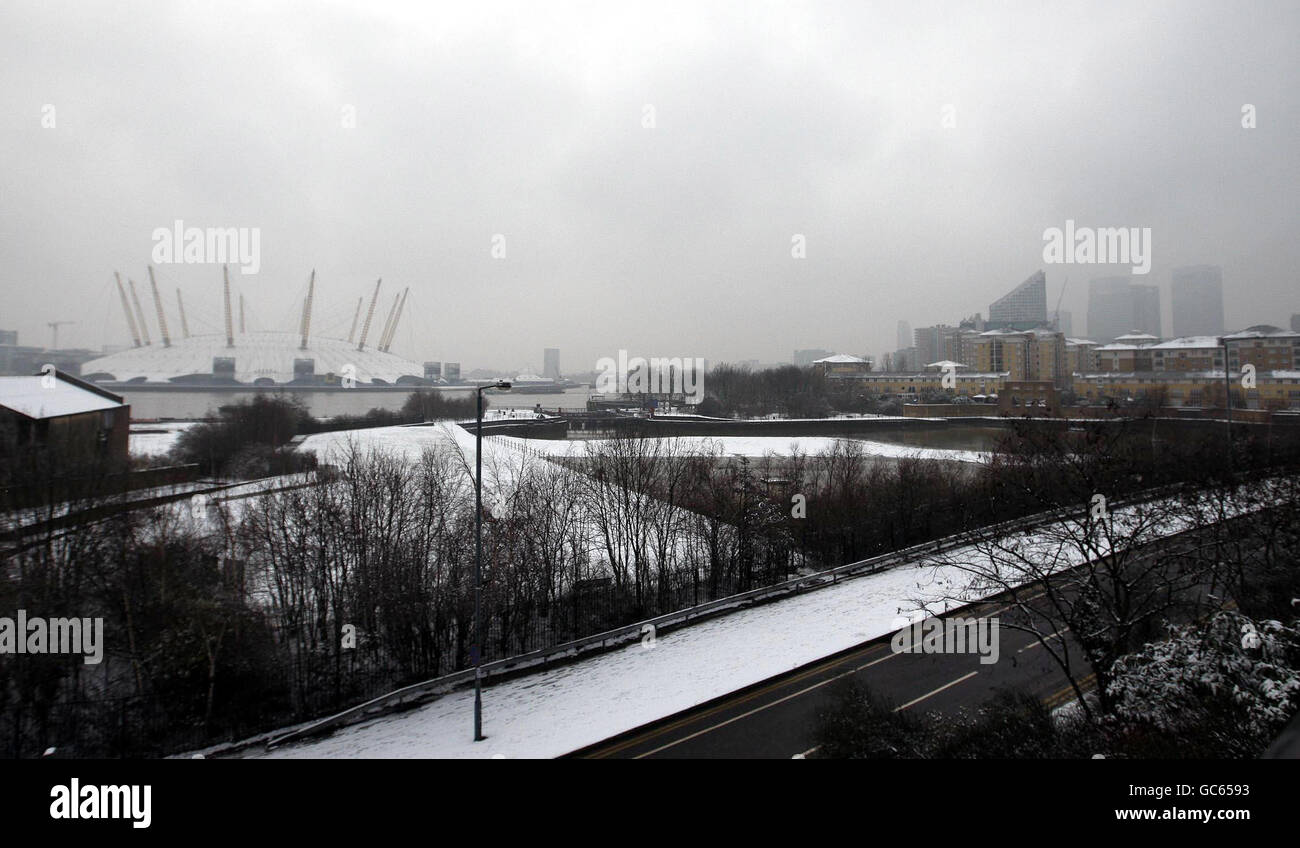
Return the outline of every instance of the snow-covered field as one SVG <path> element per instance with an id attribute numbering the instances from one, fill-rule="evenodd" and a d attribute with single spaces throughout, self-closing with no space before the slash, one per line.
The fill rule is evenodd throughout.
<path id="1" fill-rule="evenodd" d="M 132 425 L 129 432 L 129 452 L 131 456 L 140 457 L 152 455 L 162 455 L 168 453 L 174 446 L 181 433 L 186 429 L 192 426 L 197 422 L 165 422 L 163 423 L 140 423 Z"/>
<path id="2" fill-rule="evenodd" d="M 394 426 L 313 434 L 302 441 L 298 450 L 315 453 L 319 461 L 326 464 L 341 464 L 354 446 L 363 453 L 373 450 L 400 456 L 412 463 L 418 462 L 425 450 L 458 451 L 469 470 L 475 462 L 476 442 L 474 435 L 454 422 L 418 426 Z M 516 480 L 522 454 L 518 446 L 507 444 L 501 437 L 485 436 L 483 461 L 485 497 L 500 490 L 505 491 Z"/>
<path id="3" fill-rule="evenodd" d="M 353 444 L 362 451 L 374 449 L 398 454 L 415 463 L 426 449 L 457 449 L 472 468 L 476 448 L 473 434 L 453 422 L 426 426 L 395 426 L 317 434 L 306 437 L 299 450 L 314 452 L 323 463 L 340 463 Z M 589 446 L 598 446 L 602 440 L 546 440 L 493 435 L 483 438 L 485 490 L 507 489 L 516 476 L 523 456 L 580 456 Z M 684 450 L 694 452 L 720 452 L 725 456 L 763 457 L 769 455 L 788 456 L 795 450 L 816 454 L 830 449 L 840 439 L 829 437 L 674 437 Z M 868 456 L 887 458 L 913 457 L 977 463 L 986 461 L 988 454 L 976 451 L 920 448 L 877 441 L 854 440 L 861 444 Z"/>
<path id="4" fill-rule="evenodd" d="M 379 449 L 399 454 L 412 461 L 417 461 L 426 448 L 441 449 L 458 445 L 473 458 L 475 440 L 472 434 L 452 422 L 423 426 L 392 426 L 321 433 L 308 436 L 299 444 L 299 451 L 315 452 L 321 462 L 339 462 L 354 444 L 362 450 Z M 485 460 L 490 452 L 485 450 Z"/>
<path id="5" fill-rule="evenodd" d="M 677 436 L 676 440 L 687 452 L 712 452 L 716 446 L 723 455 L 757 458 L 769 455 L 788 456 L 797 451 L 812 456 L 829 450 L 839 441 L 850 441 L 859 443 L 867 456 L 887 458 L 912 458 L 947 460 L 977 463 L 987 461 L 991 454 L 984 452 L 966 450 L 922 448 L 879 441 L 823 436 L 795 437 L 781 436 Z M 552 456 L 581 455 L 587 442 L 598 444 L 601 440 L 554 440 L 499 437 L 508 441 L 524 445 L 536 452 Z"/>
<path id="6" fill-rule="evenodd" d="M 762 457 L 767 455 L 790 456 L 795 450 L 812 455 L 828 450 L 841 441 L 854 441 L 861 445 L 867 455 L 888 458 L 912 457 L 970 462 L 985 462 L 990 453 L 966 450 L 921 448 L 880 441 L 823 436 L 797 437 L 769 436 L 681 436 L 674 439 L 688 452 L 709 452 L 717 448 L 726 456 Z M 457 445 L 472 462 L 475 448 L 474 435 L 457 424 L 447 424 L 412 427 L 396 426 L 318 434 L 307 437 L 300 446 L 300 450 L 315 451 L 324 463 L 343 454 L 350 443 L 366 449 L 373 447 L 396 451 L 415 461 L 425 448 Z M 495 458 L 504 460 L 522 448 L 547 456 L 580 456 L 588 445 L 597 446 L 604 440 L 577 440 L 527 439 L 509 436 L 484 436 L 484 464 Z"/>

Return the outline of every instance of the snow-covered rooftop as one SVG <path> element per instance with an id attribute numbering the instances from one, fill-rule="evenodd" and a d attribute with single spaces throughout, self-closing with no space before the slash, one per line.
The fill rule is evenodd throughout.
<path id="1" fill-rule="evenodd" d="M 64 379 L 41 376 L 10 376 L 0 378 L 0 406 L 14 411 L 28 418 L 43 419 L 120 408 L 123 403 Z"/>
<path id="2" fill-rule="evenodd" d="M 1190 336 L 1180 337 L 1150 346 L 1154 350 L 1185 349 L 1194 348 L 1220 348 L 1219 338 L 1212 336 Z"/>
<path id="3" fill-rule="evenodd" d="M 831 356 L 825 357 L 814 361 L 814 364 L 821 363 L 866 363 L 865 359 L 856 356 L 843 354 L 836 354 Z"/>
<path id="4" fill-rule="evenodd" d="M 1252 326 L 1238 332 L 1227 334 L 1224 338 L 1231 340 L 1249 339 L 1272 338 L 1300 337 L 1300 333 L 1270 325 L 1263 324 Z"/>
<path id="5" fill-rule="evenodd" d="M 1033 336 L 1037 338 L 1048 338 L 1060 335 L 1059 331 L 1050 327 L 1039 326 L 1028 329 L 1017 329 L 1013 327 L 1004 327 L 988 330 L 978 334 L 986 337 L 1008 336 Z"/>

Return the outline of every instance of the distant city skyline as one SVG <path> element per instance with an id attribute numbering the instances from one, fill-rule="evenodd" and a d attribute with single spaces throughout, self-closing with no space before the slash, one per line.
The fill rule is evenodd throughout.
<path id="1" fill-rule="evenodd" d="M 232 263 L 232 288 L 245 295 L 250 327 L 290 331 L 314 267 L 320 334 L 346 338 L 357 300 L 383 276 L 387 293 L 412 288 L 392 351 L 410 360 L 522 366 L 554 344 L 575 373 L 620 349 L 722 360 L 785 361 L 794 344 L 859 352 L 896 346 L 898 320 L 925 327 L 979 312 L 1043 264 L 1044 230 L 1071 219 L 1083 227 L 1147 227 L 1153 234 L 1151 280 L 1167 281 L 1172 268 L 1213 262 L 1232 276 L 1227 326 L 1296 313 L 1297 205 L 1291 116 L 1300 113 L 1300 71 L 1291 59 L 1300 11 L 1294 4 L 1254 3 L 1249 10 L 1193 0 L 1176 8 L 1140 2 L 1077 18 L 1052 7 L 982 3 L 866 8 L 828 4 L 663 9 L 660 4 L 401 7 L 340 3 L 314 8 L 308 32 L 298 8 L 236 1 L 166 13 L 132 0 L 88 13 L 20 0 L 0 6 L 0 52 L 6 59 L 0 118 L 7 167 L 0 176 L 0 259 L 6 296 L 0 327 L 48 345 L 48 322 L 61 321 L 60 345 L 93 349 L 131 343 L 113 284 L 114 270 L 143 281 L 157 230 L 174 224 L 257 231 L 258 262 Z M 219 332 L 220 264 L 154 263 L 165 300 L 182 288 L 193 332 Z M 1048 306 L 1084 314 L 1086 279 L 1127 267 L 1047 265 Z M 1242 127 L 1242 105 L 1258 109 L 1257 127 Z"/>

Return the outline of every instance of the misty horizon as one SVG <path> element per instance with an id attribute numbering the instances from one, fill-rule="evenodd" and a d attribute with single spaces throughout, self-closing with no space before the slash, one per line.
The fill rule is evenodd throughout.
<path id="1" fill-rule="evenodd" d="M 233 294 L 244 294 L 250 330 L 295 331 L 310 272 L 316 272 L 312 334 L 345 339 L 359 300 L 384 281 L 374 320 L 381 323 L 395 294 L 411 290 L 391 351 L 410 360 L 460 361 L 462 368 L 536 370 L 545 347 L 560 348 L 564 372 L 588 372 L 621 349 L 637 355 L 777 363 L 804 347 L 875 356 L 892 349 L 897 325 L 951 324 L 979 312 L 1039 269 L 1046 271 L 1049 315 L 1059 306 L 1084 323 L 1089 279 L 1130 274 L 1126 264 L 1046 264 L 1044 231 L 1067 226 L 1150 228 L 1150 272 L 1132 282 L 1160 287 L 1164 335 L 1171 334 L 1169 278 L 1175 266 L 1221 265 L 1227 329 L 1286 321 L 1295 303 L 1297 159 L 1291 152 L 1299 76 L 1291 44 L 1300 14 L 1292 4 L 1252 4 L 1248 14 L 1218 3 L 1097 4 L 1086 13 L 991 4 L 774 7 L 637 5 L 589 9 L 555 4 L 476 7 L 258 6 L 177 9 L 144 3 L 61 10 L 14 2 L 0 9 L 4 161 L 0 230 L 7 307 L 0 328 L 18 330 L 20 344 L 48 345 L 57 320 L 61 348 L 131 344 L 113 276 L 135 279 L 150 325 L 156 321 L 146 278 L 158 227 L 255 228 L 261 238 L 258 274 L 230 273 Z M 222 333 L 221 264 L 154 264 L 170 323 L 181 288 L 192 333 Z"/>

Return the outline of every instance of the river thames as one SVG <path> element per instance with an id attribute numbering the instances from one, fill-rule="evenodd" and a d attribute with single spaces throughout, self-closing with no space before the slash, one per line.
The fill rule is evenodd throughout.
<path id="1" fill-rule="evenodd" d="M 131 418 L 137 420 L 175 419 L 181 420 L 200 419 L 214 415 L 220 406 L 247 400 L 258 394 L 278 394 L 274 392 L 251 390 L 246 391 L 164 390 L 137 390 L 113 388 L 131 407 Z M 328 391 L 284 391 L 283 395 L 301 398 L 313 415 L 322 418 L 343 415 L 361 415 L 372 409 L 398 410 L 405 403 L 411 391 L 337 390 Z M 555 394 L 526 394 L 504 393 L 484 396 L 488 406 L 498 408 L 532 409 L 540 403 L 544 409 L 584 409 L 591 389 L 582 387 Z M 472 397 L 473 388 L 443 390 L 449 398 Z"/>

